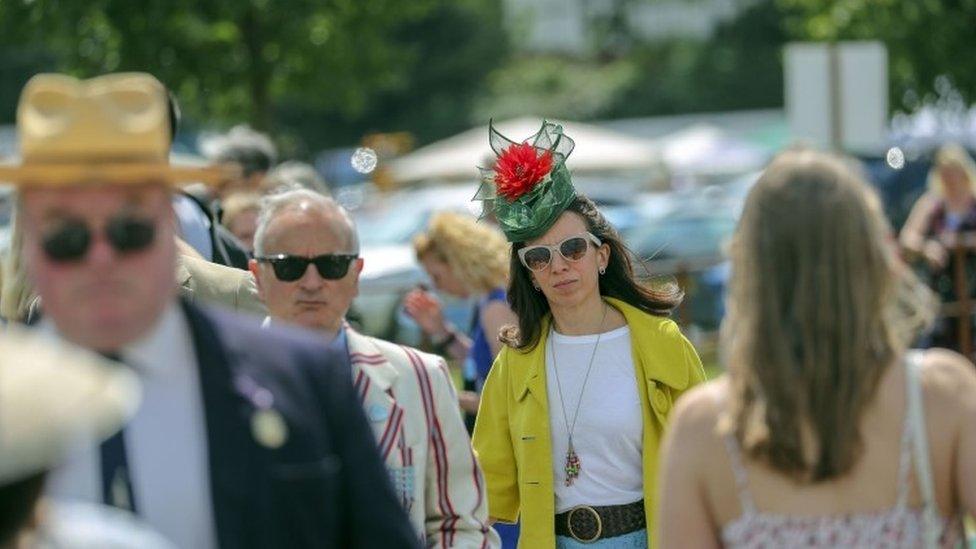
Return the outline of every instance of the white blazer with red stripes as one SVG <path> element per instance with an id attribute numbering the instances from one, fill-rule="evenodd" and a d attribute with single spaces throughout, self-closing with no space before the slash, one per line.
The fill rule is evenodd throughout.
<path id="1" fill-rule="evenodd" d="M 437 356 L 360 334 L 346 325 L 346 336 L 356 388 L 397 492 L 415 527 L 422 535 L 428 547 L 500 547 L 498 536 L 487 524 L 488 518 L 483 476 L 473 454 L 458 404 L 456 393 L 444 360 Z"/>

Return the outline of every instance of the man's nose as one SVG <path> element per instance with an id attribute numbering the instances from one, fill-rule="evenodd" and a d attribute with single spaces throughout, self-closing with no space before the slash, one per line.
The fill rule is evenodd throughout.
<path id="1" fill-rule="evenodd" d="M 311 263 L 307 266 L 303 275 L 298 281 L 300 288 L 308 290 L 314 290 L 320 288 L 324 282 L 324 279 L 320 276 L 315 265 Z"/>
<path id="2" fill-rule="evenodd" d="M 114 263 L 121 255 L 111 244 L 105 236 L 103 231 L 99 230 L 94 230 L 91 234 L 89 246 L 84 259 L 87 262 L 93 265 L 105 265 Z"/>

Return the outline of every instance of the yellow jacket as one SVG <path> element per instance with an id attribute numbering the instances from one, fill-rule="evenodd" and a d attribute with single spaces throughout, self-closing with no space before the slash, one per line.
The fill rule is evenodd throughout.
<path id="1" fill-rule="evenodd" d="M 555 547 L 554 520 L 555 509 L 552 460 L 546 385 L 545 350 L 549 319 L 544 321 L 538 345 L 525 353 L 505 346 L 499 354 L 485 382 L 473 437 L 473 445 L 485 475 L 490 517 L 505 522 L 522 520 L 519 547 L 537 548 Z M 623 313 L 630 330 L 636 378 L 643 409 L 643 464 L 644 496 L 650 546 L 656 507 L 656 473 L 659 448 L 666 420 L 675 400 L 688 389 L 706 379 L 698 354 L 673 321 L 647 314 L 619 300 L 607 298 L 607 302 Z"/>

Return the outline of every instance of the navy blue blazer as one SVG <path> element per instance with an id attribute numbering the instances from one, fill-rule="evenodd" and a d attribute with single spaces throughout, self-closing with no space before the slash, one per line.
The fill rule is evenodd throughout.
<path id="1" fill-rule="evenodd" d="M 288 547 L 384 548 L 419 547 L 419 539 L 394 494 L 352 384 L 348 355 L 301 331 L 279 328 L 262 330 L 255 319 L 183 303 L 199 364 L 206 420 L 212 498 L 219 546 L 224 549 Z M 284 418 L 288 436 L 281 446 L 273 449 L 256 438 L 252 424 L 255 414 L 270 405 L 278 417 Z"/>

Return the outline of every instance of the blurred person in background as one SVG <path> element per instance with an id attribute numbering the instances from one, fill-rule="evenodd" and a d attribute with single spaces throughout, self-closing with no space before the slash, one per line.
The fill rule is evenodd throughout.
<path id="1" fill-rule="evenodd" d="M 313 166 L 305 162 L 290 160 L 279 164 L 270 171 L 262 182 L 261 189 L 263 195 L 286 189 L 302 188 L 320 193 L 325 196 L 330 196 L 331 192 L 328 184 Z"/>
<path id="2" fill-rule="evenodd" d="M 431 217 L 426 231 L 413 238 L 414 251 L 437 291 L 459 298 L 478 297 L 467 333 L 462 334 L 444 318 L 443 307 L 435 295 L 423 288 L 411 291 L 404 297 L 404 308 L 432 341 L 436 352 L 462 362 L 463 391 L 459 392 L 459 403 L 466 416 L 467 428 L 472 431 L 480 399 L 480 392 L 493 362 L 501 348 L 499 334 L 502 326 L 514 324 L 517 320 L 506 300 L 505 287 L 508 281 L 508 243 L 496 227 L 480 223 L 473 217 L 451 212 L 440 212 Z M 515 548 L 518 537 L 517 525 L 495 523 L 504 548 Z"/>
<path id="3" fill-rule="evenodd" d="M 251 192 L 235 192 L 227 196 L 222 203 L 223 211 L 222 224 L 241 242 L 248 253 L 253 253 L 253 242 L 257 224 L 257 218 L 260 207 L 261 195 Z"/>
<path id="4" fill-rule="evenodd" d="M 449 212 L 440 212 L 431 217 L 426 232 L 417 235 L 412 241 L 418 260 L 426 271 L 436 290 L 458 298 L 476 297 L 478 299 L 467 334 L 461 333 L 445 319 L 440 301 L 430 292 L 422 288 L 411 291 L 404 297 L 404 309 L 430 338 L 436 350 L 464 363 L 463 372 L 465 391 L 460 394 L 460 407 L 473 417 L 479 405 L 479 393 L 490 368 L 501 347 L 498 336 L 502 327 L 518 321 L 506 301 L 505 287 L 508 281 L 508 260 L 509 246 L 504 237 L 496 228 L 482 224 L 470 216 Z"/>
<path id="5" fill-rule="evenodd" d="M 205 260 L 246 270 L 248 257 L 241 244 L 223 226 L 216 222 L 211 205 L 213 201 L 211 186 L 201 182 L 184 183 L 180 192 L 173 193 L 172 200 L 180 238 L 194 248 Z M 171 146 L 175 139 L 181 123 L 181 112 L 177 98 L 172 92 L 167 91 L 168 115 Z"/>
<path id="6" fill-rule="evenodd" d="M 180 182 L 216 180 L 224 171 L 214 166 L 182 166 L 169 163 L 171 125 L 166 118 L 166 90 L 156 78 L 144 73 L 120 73 L 84 80 L 49 73 L 32 77 L 23 90 L 16 118 L 23 163 L 0 166 L 0 179 L 18 184 L 24 264 L 44 306 L 45 317 L 36 330 L 117 359 L 140 375 L 144 398 L 123 432 L 101 447 L 81 444 L 50 477 L 50 494 L 101 502 L 134 511 L 180 547 L 414 547 L 417 542 L 395 497 L 351 385 L 346 355 L 308 336 L 284 330 L 261 330 L 255 321 L 179 301 L 173 276 L 178 260 L 171 192 Z"/>
<path id="7" fill-rule="evenodd" d="M 269 137 L 243 124 L 234 127 L 225 134 L 214 137 L 202 143 L 202 148 L 209 161 L 220 163 L 233 163 L 240 168 L 240 176 L 229 181 L 225 181 L 219 191 L 222 197 L 237 191 L 259 192 L 265 176 L 277 162 L 277 149 Z"/>
<path id="8" fill-rule="evenodd" d="M 490 145 L 499 157 L 494 169 L 483 171 L 484 183 L 476 196 L 492 208 L 507 239 L 512 243 L 508 297 L 519 323 L 502 330 L 503 347 L 485 381 L 473 441 L 486 476 L 490 517 L 503 522 L 521 521 L 519 547 L 584 547 L 645 548 L 650 545 L 656 499 L 658 445 L 673 402 L 690 387 L 706 379 L 696 351 L 668 316 L 683 296 L 675 286 L 651 289 L 636 282 L 632 260 L 619 235 L 590 199 L 576 194 L 565 162 L 575 143 L 558 126 L 544 122 L 538 134 L 516 144 L 489 128 Z"/>
<path id="9" fill-rule="evenodd" d="M 176 549 L 130 513 L 108 506 L 44 497 L 44 488 L 49 473 L 61 462 L 71 446 L 80 442 L 96 444 L 116 433 L 137 409 L 140 392 L 138 378 L 129 369 L 73 346 L 59 344 L 17 328 L 7 328 L 0 336 L 0 547 L 18 549 L 126 549 L 134 547 L 150 549 Z"/>
<path id="10" fill-rule="evenodd" d="M 962 245 L 964 253 L 963 271 L 970 299 L 976 297 L 976 164 L 964 148 L 957 144 L 947 144 L 938 151 L 928 179 L 928 191 L 920 197 L 913 207 L 898 238 L 909 259 L 921 259 L 927 267 L 929 282 L 944 304 L 954 304 L 960 301 L 957 285 L 956 245 Z M 931 333 L 930 345 L 958 350 L 963 349 L 959 327 L 959 316 L 972 312 L 949 309 L 944 317 L 939 319 Z"/>
<path id="11" fill-rule="evenodd" d="M 457 403 L 457 397 L 443 358 L 360 334 L 345 322 L 345 314 L 356 295 L 363 261 L 359 256 L 359 238 L 351 216 L 334 200 L 305 188 L 267 196 L 263 202 L 255 241 L 257 254 L 250 264 L 270 314 L 265 324 L 294 324 L 307 328 L 348 354 L 356 391 L 368 418 L 394 488 L 417 533 L 428 547 L 498 547 L 497 535 L 487 524 L 487 503 L 484 497 L 482 474 L 474 458 Z"/>
<path id="12" fill-rule="evenodd" d="M 935 300 L 898 257 L 879 198 L 847 161 L 812 151 L 790 151 L 774 159 L 749 194 L 731 247 L 732 277 L 722 342 L 730 373 L 691 392 L 678 402 L 664 447 L 660 487 L 660 547 L 955 547 L 961 536 L 960 514 L 976 506 L 976 374 L 967 360 L 949 350 L 905 351 L 919 329 L 931 319 Z"/>

